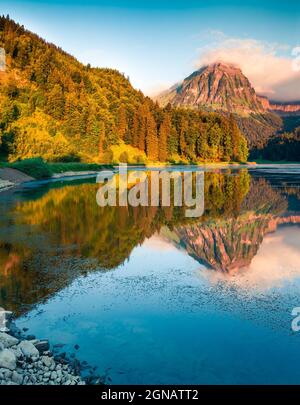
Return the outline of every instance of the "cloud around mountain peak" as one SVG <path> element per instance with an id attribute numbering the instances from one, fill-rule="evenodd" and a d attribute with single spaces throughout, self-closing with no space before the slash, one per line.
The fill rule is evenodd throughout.
<path id="1" fill-rule="evenodd" d="M 300 71 L 294 70 L 292 51 L 289 47 L 276 44 L 271 44 L 253 39 L 249 39 L 227 38 L 223 33 L 218 33 L 214 45 L 200 49 L 200 54 L 196 62 L 196 68 L 218 62 L 230 64 L 240 67 L 243 72 L 248 78 L 254 87 L 257 93 L 267 96 L 271 99 L 281 101 L 291 101 L 300 100 Z"/>

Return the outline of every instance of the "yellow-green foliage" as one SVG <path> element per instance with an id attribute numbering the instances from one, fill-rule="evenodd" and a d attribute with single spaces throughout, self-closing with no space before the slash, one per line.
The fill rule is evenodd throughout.
<path id="1" fill-rule="evenodd" d="M 132 163 L 141 163 L 146 160 L 165 162 L 171 160 L 173 156 L 179 155 L 182 161 L 194 162 L 200 159 L 206 161 L 246 161 L 248 154 L 247 144 L 233 117 L 227 118 L 218 114 L 172 108 L 168 106 L 163 110 L 150 99 L 132 87 L 128 79 L 116 70 L 86 66 L 54 45 L 48 43 L 7 17 L 0 17 L 0 46 L 5 49 L 7 65 L 6 70 L 0 77 L 0 140 L 1 155 L 8 155 L 10 160 L 38 156 L 48 160 L 57 160 L 72 156 L 79 160 L 101 163 L 108 163 L 114 161 L 128 161 Z M 124 150 L 124 144 L 128 145 L 128 150 L 112 152 L 118 143 Z M 134 153 L 130 146 L 136 148 Z"/>
<path id="2" fill-rule="evenodd" d="M 14 131 L 15 135 L 13 147 L 9 156 L 9 160 L 23 159 L 43 156 L 47 160 L 56 160 L 70 154 L 75 153 L 75 149 L 60 131 L 57 131 L 54 123 L 49 116 L 40 111 L 36 111 L 30 116 L 21 118 L 11 126 L 11 130 Z"/>
<path id="3" fill-rule="evenodd" d="M 114 163 L 119 163 L 140 164 L 147 163 L 147 157 L 145 153 L 137 148 L 134 147 L 123 142 L 121 142 L 117 145 L 113 145 L 111 148 L 112 154 L 112 159 Z"/>

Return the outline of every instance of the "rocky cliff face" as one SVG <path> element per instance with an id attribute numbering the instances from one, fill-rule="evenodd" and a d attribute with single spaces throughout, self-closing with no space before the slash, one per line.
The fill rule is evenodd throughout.
<path id="1" fill-rule="evenodd" d="M 262 96 L 258 96 L 258 98 L 265 109 L 280 115 L 300 115 L 300 100 L 299 102 L 287 103 L 283 103 L 271 101 L 266 97 Z"/>
<path id="2" fill-rule="evenodd" d="M 186 107 L 211 111 L 220 111 L 226 114 L 231 113 L 235 115 L 240 128 L 247 138 L 250 149 L 260 149 L 264 147 L 270 137 L 283 127 L 281 118 L 273 113 L 273 111 L 268 104 L 268 100 L 257 95 L 254 89 L 248 79 L 237 66 L 232 65 L 219 62 L 202 68 L 195 72 L 185 79 L 179 84 L 174 86 L 157 97 L 157 101 L 164 106 L 169 103 L 174 106 L 181 107 Z"/>
<path id="3" fill-rule="evenodd" d="M 178 86 L 165 93 L 159 98 L 162 104 L 170 103 L 179 106 L 189 106 L 189 107 L 210 109 L 242 114 L 257 113 L 262 113 L 266 111 L 260 99 L 256 94 L 248 79 L 244 76 L 241 70 L 236 66 L 223 63 L 215 63 L 204 67 L 190 75 Z"/>

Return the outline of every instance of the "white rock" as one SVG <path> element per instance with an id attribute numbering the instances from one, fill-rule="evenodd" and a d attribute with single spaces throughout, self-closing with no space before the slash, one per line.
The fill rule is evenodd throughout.
<path id="1" fill-rule="evenodd" d="M 15 371 L 13 371 L 12 376 L 11 378 L 13 379 L 11 380 L 17 384 L 21 385 L 23 381 L 23 379 L 22 375 L 19 374 Z"/>
<path id="2" fill-rule="evenodd" d="M 57 374 L 54 370 L 51 374 L 51 378 L 52 380 L 56 380 L 57 376 Z"/>
<path id="3" fill-rule="evenodd" d="M 11 370 L 15 370 L 16 366 L 16 357 L 14 353 L 10 350 L 9 349 L 5 349 L 0 352 L 0 368 L 5 368 Z"/>
<path id="4" fill-rule="evenodd" d="M 24 340 L 18 346 L 18 347 L 25 357 L 29 358 L 34 357 L 39 357 L 39 353 L 35 346 L 32 343 L 28 341 Z"/>
<path id="5" fill-rule="evenodd" d="M 0 333 L 0 343 L 6 348 L 10 348 L 10 347 L 15 345 L 19 343 L 18 339 L 15 338 L 6 333 Z"/>
<path id="6" fill-rule="evenodd" d="M 47 356 L 42 356 L 41 359 L 43 363 L 46 367 L 50 367 L 52 365 L 53 361 L 53 359 Z"/>

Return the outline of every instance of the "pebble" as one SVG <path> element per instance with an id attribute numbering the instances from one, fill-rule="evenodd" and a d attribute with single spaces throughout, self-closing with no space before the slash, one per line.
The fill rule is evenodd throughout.
<path id="1" fill-rule="evenodd" d="M 26 339 L 23 336 L 22 331 L 12 322 L 5 331 L 0 331 L 0 385 L 42 385 L 46 384 L 51 385 L 84 385 L 87 383 L 80 377 L 81 365 L 73 354 L 72 359 L 64 353 L 57 354 L 53 357 L 48 340 L 39 340 L 33 335 L 28 335 Z M 57 344 L 55 348 L 61 348 L 64 344 Z M 23 332 L 27 332 L 29 328 L 23 328 Z M 74 347 L 77 351 L 80 345 L 75 345 Z"/>
<path id="2" fill-rule="evenodd" d="M 56 380 L 57 376 L 57 374 L 54 370 L 51 374 L 51 378 L 52 380 Z"/>

